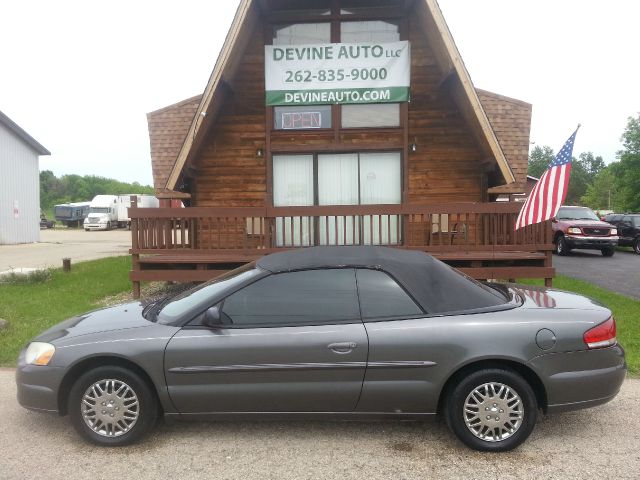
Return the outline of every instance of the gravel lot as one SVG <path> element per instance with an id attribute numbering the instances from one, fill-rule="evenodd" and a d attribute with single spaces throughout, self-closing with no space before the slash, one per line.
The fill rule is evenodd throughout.
<path id="1" fill-rule="evenodd" d="M 113 256 L 126 255 L 131 247 L 131 232 L 126 230 L 96 231 L 87 232 L 81 229 L 73 229 L 62 228 L 58 229 L 41 230 L 41 242 L 34 244 L 12 245 L 0 245 L 0 272 L 17 268 L 31 268 L 62 267 L 62 258 L 71 258 L 73 263 Z"/>
<path id="2" fill-rule="evenodd" d="M 630 251 L 617 251 L 613 257 L 607 258 L 603 257 L 599 251 L 579 250 L 574 250 L 566 257 L 554 255 L 553 264 L 558 274 L 560 274 L 590 282 L 607 289 L 635 298 L 640 299 L 640 256 Z"/>
<path id="3" fill-rule="evenodd" d="M 0 477 L 4 480 L 35 478 L 98 479 L 128 478 L 133 479 L 290 479 L 394 479 L 471 478 L 582 479 L 603 476 L 624 479 L 638 478 L 640 461 L 640 380 L 626 380 L 620 395 L 611 403 L 594 409 L 542 418 L 527 443 L 509 454 L 480 454 L 460 446 L 440 421 L 419 422 L 248 422 L 177 423 L 159 426 L 149 439 L 135 446 L 113 449 L 93 447 L 80 440 L 66 418 L 29 412 L 21 408 L 15 399 L 14 371 L 0 369 L 0 410 L 3 414 L 0 436 Z"/>

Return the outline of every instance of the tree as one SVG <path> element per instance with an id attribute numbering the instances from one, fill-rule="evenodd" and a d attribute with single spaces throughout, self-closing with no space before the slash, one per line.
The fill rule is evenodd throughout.
<path id="1" fill-rule="evenodd" d="M 614 173 L 615 165 L 612 165 L 603 169 L 595 178 L 591 185 L 588 186 L 586 194 L 582 198 L 582 203 L 587 206 L 595 210 L 609 210 L 620 211 L 622 207 L 617 185 L 616 178 Z"/>
<path id="2" fill-rule="evenodd" d="M 583 164 L 580 160 L 573 158 L 572 163 L 569 183 L 566 198 L 563 204 L 570 205 L 579 205 L 581 202 L 581 198 L 586 194 L 588 186 L 590 183 L 589 175 Z"/>
<path id="3" fill-rule="evenodd" d="M 613 172 L 615 176 L 621 199 L 621 210 L 635 212 L 640 211 L 640 112 L 637 117 L 629 117 L 625 131 L 621 138 L 624 148 L 618 152 L 617 156 L 621 160 L 615 166 Z"/>
<path id="4" fill-rule="evenodd" d="M 598 174 L 606 167 L 604 160 L 601 156 L 596 156 L 591 152 L 585 152 L 580 154 L 579 161 L 584 168 L 591 182 L 595 179 Z"/>
<path id="5" fill-rule="evenodd" d="M 549 165 L 553 160 L 555 156 L 554 151 L 548 146 L 535 146 L 530 154 L 528 164 L 528 175 L 539 178 L 549 166 Z"/>
<path id="6" fill-rule="evenodd" d="M 41 209 L 48 210 L 56 204 L 71 202 L 91 201 L 98 194 L 155 194 L 154 187 L 141 185 L 137 182 L 131 184 L 103 177 L 95 176 L 63 175 L 59 180 L 50 170 L 40 172 Z"/>

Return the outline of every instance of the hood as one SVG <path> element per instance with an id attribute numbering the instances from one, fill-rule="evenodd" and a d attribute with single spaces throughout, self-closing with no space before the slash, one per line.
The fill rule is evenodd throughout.
<path id="1" fill-rule="evenodd" d="M 608 312 L 607 308 L 595 300 L 578 294 L 556 289 L 516 284 L 507 285 L 525 301 L 520 308 L 529 309 L 562 309 L 585 310 Z"/>
<path id="2" fill-rule="evenodd" d="M 31 341 L 47 342 L 51 343 L 57 339 L 74 337 L 96 333 L 134 328 L 147 327 L 155 324 L 145 319 L 142 315 L 143 305 L 137 302 L 130 303 L 94 311 L 68 319 L 58 324 L 44 332 Z"/>

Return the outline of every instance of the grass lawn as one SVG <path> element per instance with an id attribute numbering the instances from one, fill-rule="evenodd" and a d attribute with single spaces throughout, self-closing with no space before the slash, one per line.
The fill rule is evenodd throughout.
<path id="1" fill-rule="evenodd" d="M 97 308 L 99 300 L 130 290 L 132 286 L 127 276 L 131 266 L 129 255 L 74 264 L 70 273 L 63 273 L 61 269 L 52 270 L 49 279 L 41 283 L 13 284 L 0 284 L 0 317 L 9 320 L 8 329 L 0 331 L 0 366 L 14 366 L 20 349 L 33 337 L 51 326 L 69 317 Z"/>
<path id="2" fill-rule="evenodd" d="M 597 300 L 612 310 L 617 324 L 617 339 L 625 349 L 629 373 L 637 377 L 640 373 L 640 301 L 612 292 L 589 283 L 564 276 L 558 275 L 553 282 L 554 288 L 578 293 Z M 519 280 L 520 283 L 543 285 L 543 281 L 533 280 Z"/>

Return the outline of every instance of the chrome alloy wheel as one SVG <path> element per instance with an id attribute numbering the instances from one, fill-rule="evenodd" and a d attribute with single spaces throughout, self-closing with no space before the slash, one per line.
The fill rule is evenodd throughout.
<path id="1" fill-rule="evenodd" d="M 467 427 L 477 438 L 489 442 L 500 442 L 512 436 L 521 426 L 524 414 L 523 402 L 517 392 L 510 387 L 501 383 L 493 382 L 483 384 L 473 389 L 466 399 L 463 408 L 463 416 Z"/>
<path id="2" fill-rule="evenodd" d="M 140 414 L 138 397 L 133 389 L 128 385 L 120 380 L 110 379 L 104 379 L 94 383 L 86 390 L 82 398 L 81 411 L 85 424 L 93 431 L 99 435 L 107 437 L 118 437 L 130 431 L 136 423 Z"/>

